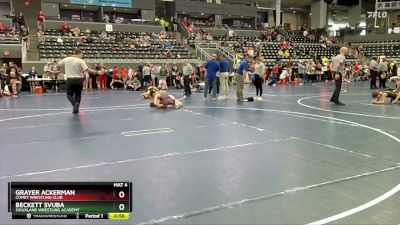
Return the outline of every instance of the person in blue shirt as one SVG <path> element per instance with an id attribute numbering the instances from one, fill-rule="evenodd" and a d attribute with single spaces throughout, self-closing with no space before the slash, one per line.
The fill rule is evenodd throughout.
<path id="1" fill-rule="evenodd" d="M 36 67 L 32 67 L 28 74 L 29 74 L 29 76 L 31 79 L 39 76 L 38 75 L 38 74 L 35 68 Z"/>
<path id="2" fill-rule="evenodd" d="M 223 100 L 228 98 L 229 86 L 229 68 L 230 66 L 228 60 L 222 55 L 221 54 L 219 63 L 220 65 L 220 71 L 219 75 L 220 87 L 221 88 L 220 93 L 219 99 Z"/>
<path id="3" fill-rule="evenodd" d="M 206 62 L 205 66 L 206 70 L 205 88 L 204 95 L 205 100 L 207 97 L 208 92 L 210 85 L 212 88 L 213 99 L 215 99 L 217 94 L 217 73 L 219 72 L 220 68 L 219 62 L 216 61 L 217 56 L 215 55 L 217 54 L 213 54 L 210 60 Z"/>
<path id="4" fill-rule="evenodd" d="M 235 76 L 235 80 L 237 88 L 236 92 L 238 101 L 244 101 L 243 93 L 244 81 L 244 75 L 245 77 L 249 69 L 249 64 L 251 64 L 253 62 L 254 58 L 253 56 L 247 56 L 247 58 L 241 62 L 236 72 Z"/>

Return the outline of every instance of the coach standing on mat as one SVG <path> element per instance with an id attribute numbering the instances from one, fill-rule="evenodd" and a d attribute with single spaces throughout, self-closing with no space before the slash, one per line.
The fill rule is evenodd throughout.
<path id="1" fill-rule="evenodd" d="M 340 54 L 336 56 L 332 59 L 334 77 L 335 79 L 335 90 L 330 101 L 336 104 L 337 105 L 345 105 L 339 101 L 339 97 L 341 89 L 342 83 L 342 77 L 345 72 L 344 73 L 345 65 L 345 61 L 348 50 L 346 47 L 342 47 L 341 49 L 340 47 Z"/>
<path id="2" fill-rule="evenodd" d="M 254 56 L 250 56 L 250 54 L 239 66 L 236 72 L 235 79 L 237 89 L 236 91 L 237 97 L 237 101 L 244 101 L 243 92 L 244 82 L 244 78 L 246 75 L 249 68 L 249 64 L 250 64 L 253 62 Z"/>
<path id="3" fill-rule="evenodd" d="M 79 107 L 81 99 L 81 95 L 83 87 L 84 75 L 85 70 L 88 74 L 99 75 L 104 75 L 104 70 L 98 71 L 89 68 L 83 59 L 82 60 L 83 55 L 82 50 L 77 49 L 73 52 L 73 56 L 64 58 L 59 64 L 60 67 L 64 72 L 66 80 L 67 97 L 73 107 L 73 113 L 79 113 Z"/>

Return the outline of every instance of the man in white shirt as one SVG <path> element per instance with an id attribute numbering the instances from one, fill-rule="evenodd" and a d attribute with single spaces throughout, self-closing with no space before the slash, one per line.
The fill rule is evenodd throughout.
<path id="1" fill-rule="evenodd" d="M 188 62 L 186 62 L 183 67 L 182 69 L 184 82 L 185 95 L 186 97 L 190 97 L 191 96 L 190 81 L 190 77 L 194 70 L 193 71 L 193 66 Z"/>
<path id="2" fill-rule="evenodd" d="M 377 57 L 373 57 L 369 64 L 370 72 L 371 75 L 370 88 L 371 89 L 377 88 L 376 84 L 376 80 L 378 75 L 378 66 L 379 66 L 377 62 Z"/>
<path id="3" fill-rule="evenodd" d="M 151 69 L 149 64 L 145 64 L 144 68 L 143 66 L 143 71 L 144 85 L 146 88 L 150 85 L 151 81 Z"/>
<path id="4" fill-rule="evenodd" d="M 340 54 L 334 57 L 332 60 L 333 67 L 332 67 L 334 75 L 336 87 L 330 101 L 336 104 L 337 105 L 345 105 L 339 101 L 339 97 L 341 89 L 342 83 L 342 77 L 345 72 L 345 63 L 346 55 L 348 54 L 348 50 L 345 46 L 340 49 Z"/>
<path id="5" fill-rule="evenodd" d="M 88 74 L 101 75 L 105 73 L 104 70 L 97 71 L 89 68 L 86 64 L 84 60 L 82 60 L 83 54 L 81 50 L 77 49 L 73 52 L 73 56 L 64 58 L 59 64 L 60 68 L 64 72 L 66 80 L 67 97 L 73 107 L 73 114 L 79 113 L 79 107 L 81 99 L 81 93 L 83 88 L 84 74 L 85 70 Z"/>

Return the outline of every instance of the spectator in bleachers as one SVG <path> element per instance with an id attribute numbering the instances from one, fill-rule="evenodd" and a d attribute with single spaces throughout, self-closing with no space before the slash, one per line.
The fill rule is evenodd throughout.
<path id="1" fill-rule="evenodd" d="M 0 32 L 1 34 L 5 34 L 7 32 L 8 28 L 6 24 L 0 22 Z"/>
<path id="2" fill-rule="evenodd" d="M 17 18 L 14 13 L 10 13 L 10 17 L 12 22 L 12 27 L 18 30 L 19 30 L 19 24 L 17 22 Z"/>
<path id="3" fill-rule="evenodd" d="M 84 34 L 89 35 L 91 34 L 91 30 L 88 28 L 87 27 L 84 31 Z"/>
<path id="4" fill-rule="evenodd" d="M 26 44 L 26 48 L 28 52 L 29 51 L 30 45 L 29 36 L 29 32 L 25 26 L 21 26 L 22 29 L 20 29 L 20 37 L 21 43 L 25 43 Z"/>
<path id="5" fill-rule="evenodd" d="M 190 23 L 187 17 L 184 17 L 183 22 L 181 22 L 185 25 L 184 26 L 188 28 L 190 25 Z"/>
<path id="6" fill-rule="evenodd" d="M 71 29 L 71 33 L 74 35 L 72 36 L 79 37 L 80 33 L 81 32 L 79 27 L 77 26 L 75 26 L 75 27 Z"/>
<path id="7" fill-rule="evenodd" d="M 17 29 L 19 29 L 23 26 L 25 26 L 25 19 L 22 12 L 20 12 L 19 16 L 18 16 L 16 21 L 17 23 L 17 27 L 18 25 Z"/>
<path id="8" fill-rule="evenodd" d="M 39 28 L 38 27 L 37 35 L 38 39 L 40 42 L 44 42 L 45 40 L 44 32 L 43 29 Z"/>
<path id="9" fill-rule="evenodd" d="M 164 54 L 165 58 L 169 59 L 173 57 L 172 53 L 170 49 L 168 49 Z"/>
<path id="10" fill-rule="evenodd" d="M 103 20 L 107 23 L 110 23 L 110 18 L 108 14 L 104 14 Z"/>
<path id="11" fill-rule="evenodd" d="M 213 39 L 213 38 L 210 33 L 208 33 L 205 39 L 208 41 L 212 41 Z"/>
<path id="12" fill-rule="evenodd" d="M 286 49 L 283 54 L 283 58 L 288 58 L 286 59 L 290 58 L 290 54 L 289 50 Z"/>
<path id="13" fill-rule="evenodd" d="M 39 13 L 37 15 L 37 23 L 38 29 L 41 28 L 44 30 L 44 28 L 45 14 L 42 12 L 44 11 L 39 11 Z"/>
<path id="14" fill-rule="evenodd" d="M 172 22 L 173 26 L 173 31 L 176 32 L 178 31 L 177 26 L 178 28 L 178 22 L 176 18 L 174 18 Z"/>

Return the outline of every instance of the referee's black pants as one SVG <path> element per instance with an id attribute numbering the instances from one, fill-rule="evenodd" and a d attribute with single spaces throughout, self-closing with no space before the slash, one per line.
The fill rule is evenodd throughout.
<path id="1" fill-rule="evenodd" d="M 185 75 L 183 76 L 184 80 L 184 84 L 185 96 L 189 97 L 190 95 L 191 97 L 190 81 L 190 77 L 189 75 Z"/>
<path id="2" fill-rule="evenodd" d="M 378 73 L 378 71 L 374 70 L 370 70 L 371 77 L 370 86 L 371 90 L 373 88 L 377 88 L 376 84 Z"/>
<path id="3" fill-rule="evenodd" d="M 335 89 L 333 94 L 331 98 L 331 101 L 335 103 L 338 103 L 339 101 L 339 97 L 342 85 L 342 74 L 337 72 L 334 72 L 335 76 L 334 74 L 335 82 Z M 339 75 L 339 78 L 337 79 L 336 80 L 336 75 Z"/>
<path id="4" fill-rule="evenodd" d="M 83 87 L 84 79 L 82 78 L 67 78 L 66 82 L 66 86 L 67 96 L 68 99 L 74 108 L 78 103 L 78 107 L 81 101 L 81 95 Z"/>

